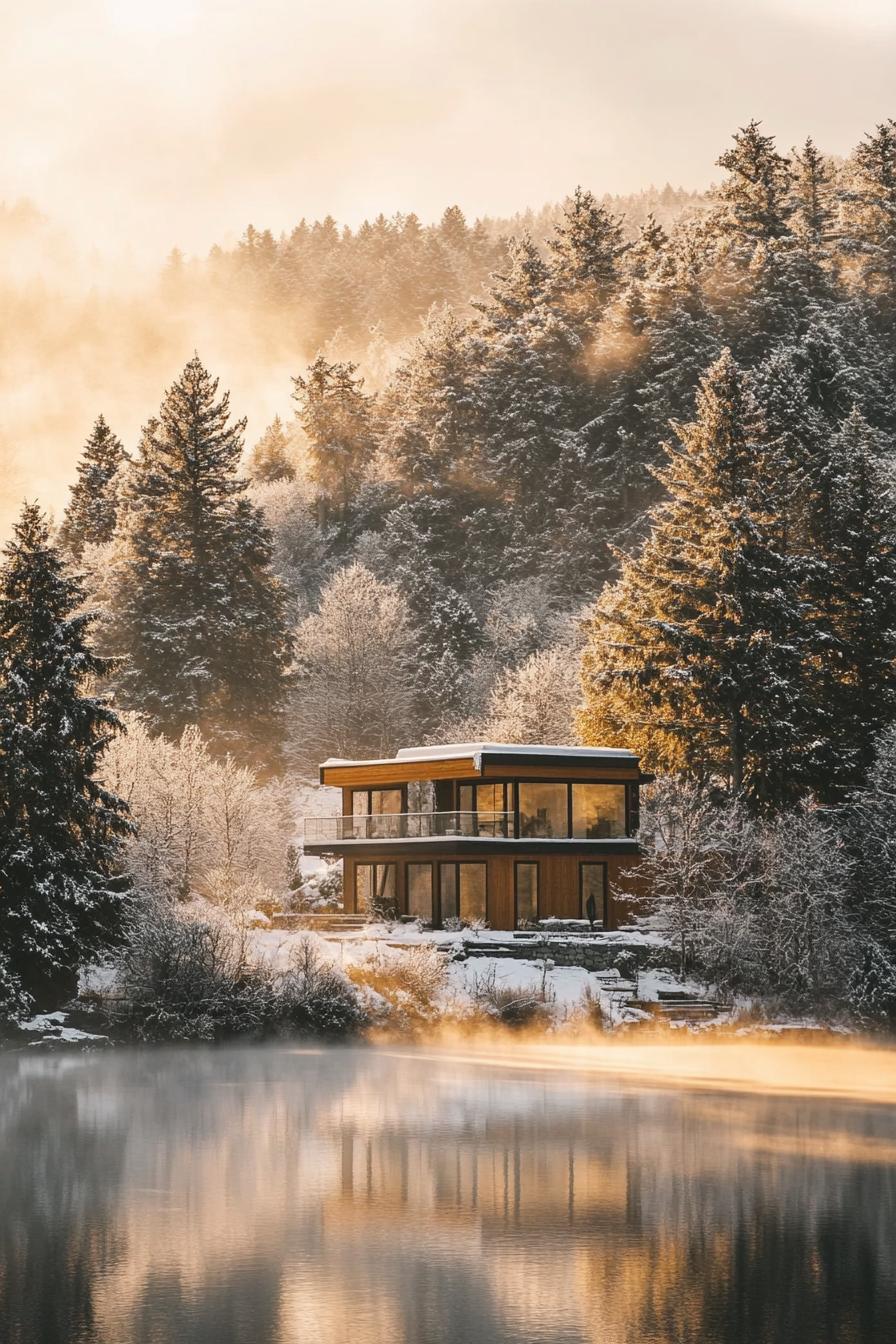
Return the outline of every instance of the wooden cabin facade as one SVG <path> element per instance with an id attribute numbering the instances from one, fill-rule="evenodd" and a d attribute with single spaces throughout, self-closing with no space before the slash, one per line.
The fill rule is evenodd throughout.
<path id="1" fill-rule="evenodd" d="M 320 768 L 320 783 L 342 790 L 342 816 L 306 819 L 304 845 L 307 854 L 338 856 L 344 862 L 344 907 L 347 912 L 375 911 L 419 918 L 438 927 L 448 919 L 483 920 L 494 929 L 510 929 L 548 918 L 591 919 L 598 926 L 615 930 L 631 913 L 612 890 L 620 871 L 638 861 L 639 788 L 644 779 L 637 756 L 626 750 L 475 743 L 401 750 L 392 759 L 363 761 L 327 760 Z"/>

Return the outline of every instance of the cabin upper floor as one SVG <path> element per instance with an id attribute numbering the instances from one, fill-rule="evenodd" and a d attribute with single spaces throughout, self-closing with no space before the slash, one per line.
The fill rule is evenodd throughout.
<path id="1" fill-rule="evenodd" d="M 602 846 L 631 848 L 638 829 L 639 785 L 650 777 L 642 773 L 637 755 L 626 749 L 503 744 L 478 742 L 402 749 L 393 758 L 373 760 L 329 759 L 320 766 L 320 783 L 342 790 L 342 814 L 305 820 L 305 849 L 312 853 L 348 851 L 356 846 L 384 842 L 415 846 L 459 841 L 479 849 L 537 843 L 538 847 Z"/>

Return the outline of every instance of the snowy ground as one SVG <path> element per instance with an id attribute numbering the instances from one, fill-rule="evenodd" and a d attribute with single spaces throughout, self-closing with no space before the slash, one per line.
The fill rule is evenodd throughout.
<path id="1" fill-rule="evenodd" d="M 494 930 L 463 931 L 423 930 L 411 923 L 397 926 L 373 925 L 354 932 L 315 935 L 328 956 L 345 968 L 362 963 L 377 954 L 400 958 L 415 946 L 441 946 L 449 958 L 446 997 L 456 1006 L 473 1000 L 477 986 L 493 975 L 497 989 L 522 989 L 540 997 L 543 992 L 561 1021 L 581 1009 L 588 995 L 599 1004 L 605 1021 L 614 1024 L 639 1020 L 644 1015 L 625 1006 L 632 996 L 646 1002 L 658 1001 L 660 991 L 679 990 L 698 996 L 705 992 L 705 986 L 676 978 L 668 969 L 639 970 L 636 989 L 631 981 L 621 981 L 616 971 L 590 971 L 583 967 L 556 965 L 549 959 L 481 955 L 466 957 L 466 945 L 474 941 L 480 948 L 492 942 L 505 943 L 512 935 L 506 931 Z M 260 954 L 274 965 L 287 966 L 297 940 L 306 935 L 301 931 L 253 930 L 252 939 Z M 634 932 L 594 933 L 593 940 L 607 945 L 663 947 L 657 934 Z"/>

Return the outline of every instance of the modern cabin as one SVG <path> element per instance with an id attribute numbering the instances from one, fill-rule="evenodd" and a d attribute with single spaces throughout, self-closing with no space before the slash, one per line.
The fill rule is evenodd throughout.
<path id="1" fill-rule="evenodd" d="M 636 754 L 623 749 L 472 743 L 401 749 L 394 758 L 375 760 L 328 759 L 320 767 L 320 783 L 342 790 L 342 816 L 306 819 L 303 844 L 307 854 L 338 856 L 344 861 L 344 907 L 347 912 L 379 911 L 419 918 L 438 927 L 450 919 L 487 922 L 492 928 L 510 929 L 548 918 L 587 919 L 607 929 L 616 929 L 631 913 L 612 890 L 621 870 L 638 860 L 639 787 L 645 781 Z"/>

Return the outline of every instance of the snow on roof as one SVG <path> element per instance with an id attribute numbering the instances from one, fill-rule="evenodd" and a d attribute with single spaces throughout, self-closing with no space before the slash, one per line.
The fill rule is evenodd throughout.
<path id="1" fill-rule="evenodd" d="M 396 754 L 396 759 L 428 760 L 449 757 L 486 754 L 523 755 L 537 754 L 551 756 L 592 758 L 596 756 L 634 757 L 634 753 L 627 749 L 599 747 L 584 747 L 538 744 L 516 744 L 480 742 L 444 744 L 427 747 L 402 748 Z"/>
<path id="2" fill-rule="evenodd" d="M 584 747 L 537 744 L 516 744 L 481 742 L 470 742 L 406 748 L 400 749 L 393 758 L 380 758 L 376 760 L 349 760 L 342 758 L 328 758 L 322 766 L 389 764 L 405 761 L 422 762 L 489 755 L 523 756 L 540 755 L 565 758 L 573 757 L 588 760 L 615 758 L 637 760 L 637 754 L 627 749 L 604 747 Z"/>

